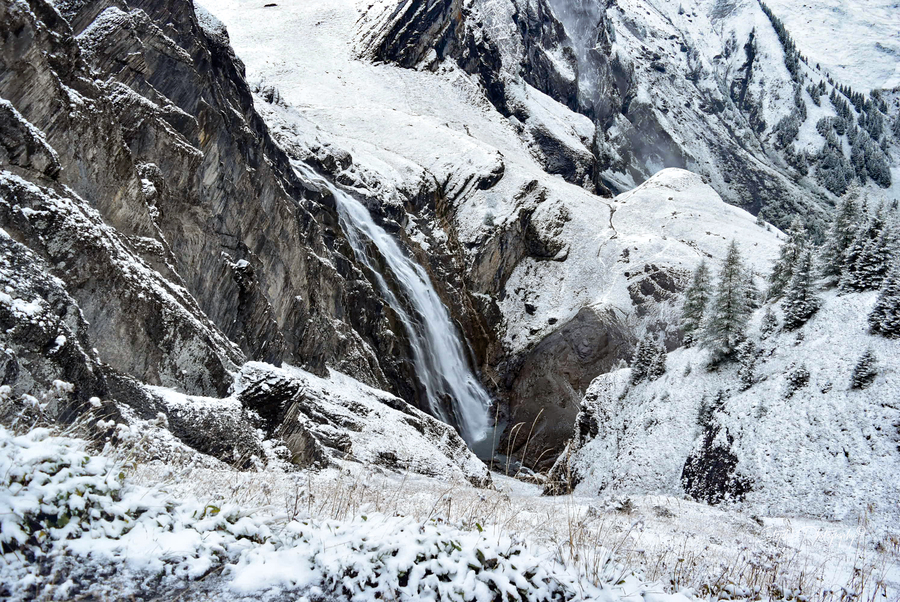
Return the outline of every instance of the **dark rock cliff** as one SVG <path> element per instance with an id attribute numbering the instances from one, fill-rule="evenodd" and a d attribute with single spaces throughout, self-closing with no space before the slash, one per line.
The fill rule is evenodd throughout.
<path id="1" fill-rule="evenodd" d="M 229 383 L 224 373 L 245 358 L 279 363 L 284 359 L 321 373 L 327 364 L 341 368 L 370 383 L 391 388 L 374 354 L 384 325 L 376 317 L 387 311 L 357 270 L 340 233 L 329 196 L 296 178 L 285 155 L 273 142 L 255 110 L 241 65 L 225 42 L 208 37 L 198 25 L 191 2 L 142 3 L 70 2 L 60 4 L 62 17 L 48 3 L 3 4 L 4 51 L 0 55 L 0 96 L 10 102 L 3 110 L 7 169 L 43 188 L 41 197 L 58 195 L 72 202 L 38 207 L 29 189 L 7 185 L 4 228 L 55 266 L 84 313 L 92 340 L 102 341 L 101 358 L 115 368 L 150 383 L 178 385 L 197 393 L 223 393 Z M 179 311 L 186 312 L 183 337 L 204 359 L 196 365 L 164 365 L 174 350 L 164 312 L 140 296 L 141 288 L 167 289 Z M 85 260 L 78 225 L 62 217 L 62 206 L 92 222 L 92 227 L 115 241 L 98 242 L 97 259 Z M 115 263 L 140 265 L 150 275 L 129 285 Z M 17 207 L 50 212 L 40 224 L 28 226 Z M 67 256 L 73 265 L 59 264 Z"/>
<path id="2" fill-rule="evenodd" d="M 416 403 L 409 345 L 395 315 L 376 293 L 373 276 L 357 264 L 339 226 L 332 195 L 296 175 L 289 156 L 274 142 L 253 103 L 242 65 L 228 45 L 227 33 L 203 30 L 190 0 L 145 1 L 73 0 L 57 3 L 0 1 L 0 277 L 8 285 L 0 304 L 2 354 L 0 376 L 13 396 L 38 395 L 64 381 L 75 385 L 63 393 L 56 417 L 86 408 L 89 398 L 113 399 L 132 406 L 141 418 L 168 412 L 170 429 L 194 447 L 230 461 L 233 449 L 260 456 L 259 442 L 243 432 L 258 427 L 249 413 L 236 410 L 218 422 L 208 413 L 182 413 L 143 385 L 172 387 L 190 395 L 226 398 L 241 365 L 254 359 L 276 365 L 287 362 L 323 376 L 330 367 Z M 439 429 L 427 435 L 447 440 L 457 458 L 467 453 L 461 439 Z"/>

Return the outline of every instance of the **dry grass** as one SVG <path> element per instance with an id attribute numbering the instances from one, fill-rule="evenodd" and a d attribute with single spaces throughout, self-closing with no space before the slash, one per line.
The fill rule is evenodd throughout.
<path id="1" fill-rule="evenodd" d="M 897 528 L 885 528 L 872 513 L 864 515 L 853 525 L 794 519 L 757 519 L 733 510 L 717 509 L 671 497 L 649 496 L 600 499 L 571 496 L 540 497 L 539 487 L 494 474 L 498 485 L 494 490 L 478 490 L 464 481 L 446 482 L 410 474 L 398 475 L 353 464 L 316 473 L 273 468 L 259 472 L 242 472 L 184 449 L 164 461 L 151 461 L 166 433 L 163 422 L 147 422 L 136 437 L 126 438 L 114 444 L 106 440 L 110 430 L 97 427 L 97 414 L 89 412 L 70 425 L 56 428 L 59 434 L 87 439 L 94 448 L 103 448 L 141 484 L 161 487 L 174 494 L 230 502 L 270 513 L 285 521 L 299 517 L 346 519 L 361 514 L 402 515 L 421 521 L 444 521 L 498 536 L 503 534 L 541 547 L 548 557 L 574 569 L 591 580 L 606 582 L 626 590 L 641 581 L 667 592 L 686 591 L 710 600 L 781 599 L 803 602 L 900 602 L 900 536 Z M 13 430 L 18 432 L 55 423 L 34 411 L 13 422 Z"/>
<path id="2" fill-rule="evenodd" d="M 304 515 L 319 518 L 346 519 L 354 515 L 375 513 L 408 516 L 420 521 L 445 521 L 470 529 L 485 528 L 487 533 L 502 534 L 540 546 L 548 556 L 592 579 L 625 587 L 639 579 L 667 592 L 686 591 L 711 600 L 774 599 L 833 602 L 900 602 L 900 538 L 885 534 L 865 517 L 857 526 L 805 520 L 761 520 L 734 511 L 722 510 L 670 497 L 654 496 L 600 500 L 572 496 L 540 497 L 538 487 L 495 475 L 497 490 L 478 490 L 464 482 L 447 483 L 412 475 L 392 475 L 354 465 L 315 473 L 252 473 L 192 468 L 174 478 L 152 464 L 138 466 L 134 476 L 147 484 L 164 479 L 172 493 L 202 495 L 283 513 L 286 518 Z"/>

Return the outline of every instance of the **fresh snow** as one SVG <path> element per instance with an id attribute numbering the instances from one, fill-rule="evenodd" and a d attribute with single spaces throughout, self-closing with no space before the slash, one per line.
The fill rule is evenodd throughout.
<path id="1" fill-rule="evenodd" d="M 900 86 L 900 7 L 895 0 L 807 0 L 801 3 L 791 0 L 765 0 L 767 4 L 784 23 L 801 52 L 813 65 L 818 64 L 838 81 L 847 83 L 857 91 L 868 92 L 873 89 L 889 90 Z"/>
<path id="2" fill-rule="evenodd" d="M 632 576 L 613 587 L 592 583 L 554 559 L 547 549 L 529 545 L 493 526 L 464 529 L 437 516 L 423 520 L 363 511 L 341 521 L 310 515 L 301 504 L 288 514 L 273 507 L 247 508 L 231 503 L 208 503 L 193 497 L 178 499 L 159 486 L 145 487 L 126 479 L 120 464 L 85 451 L 82 441 L 52 436 L 48 429 L 35 429 L 19 437 L 0 426 L 0 521 L 4 563 L 0 568 L 1 592 L 11 600 L 127 597 L 168 593 L 196 584 L 186 599 L 275 597 L 283 595 L 332 596 L 354 600 L 375 600 L 390 596 L 408 600 L 492 600 L 497 595 L 524 600 L 582 599 L 609 602 L 627 598 L 624 585 L 637 593 L 648 589 Z M 657 600 L 681 602 L 685 596 L 657 593 Z"/>
<path id="3" fill-rule="evenodd" d="M 771 516 L 813 516 L 851 522 L 864 515 L 888 530 L 900 523 L 900 493 L 898 435 L 900 412 L 896 393 L 900 388 L 900 342 L 868 334 L 867 318 L 877 293 L 840 295 L 830 292 L 823 294 L 823 307 L 797 332 L 779 332 L 761 340 L 759 331 L 763 310 L 756 312 L 749 334 L 761 352 L 754 369 L 756 383 L 742 392 L 734 363 L 715 371 L 706 370 L 709 352 L 701 348 L 678 349 L 668 354 L 666 375 L 657 381 L 630 386 L 630 368 L 599 376 L 589 388 L 586 398 L 601 420 L 599 434 L 574 455 L 573 466 L 584 477 L 577 490 L 584 495 L 613 492 L 682 494 L 681 475 L 686 460 L 704 438 L 699 415 L 710 410 L 720 429 L 720 443 L 737 457 L 736 474 L 749 480 L 752 488 L 738 507 Z M 867 390 L 851 390 L 851 372 L 865 351 L 871 348 L 877 357 L 879 376 Z M 793 391 L 788 382 L 789 374 L 804 366 L 810 373 L 808 384 Z"/>
<path id="4" fill-rule="evenodd" d="M 872 595 L 874 587 L 884 587 L 884 599 L 893 600 L 898 593 L 897 556 L 876 548 L 878 533 L 863 521 L 859 526 L 807 520 L 762 519 L 716 509 L 669 496 L 541 498 L 533 486 L 499 475 L 496 490 L 479 490 L 465 484 L 411 476 L 383 475 L 358 465 L 316 473 L 278 471 L 239 472 L 220 464 L 154 460 L 127 467 L 146 442 L 148 432 L 134 429 L 126 446 L 107 446 L 103 455 L 87 450 L 87 442 L 36 429 L 22 436 L 0 427 L 0 540 L 4 544 L 0 576 L 4 595 L 11 600 L 105 598 L 178 593 L 185 599 L 259 600 L 334 597 L 338 599 L 371 600 L 392 596 L 402 600 L 491 600 L 491 593 L 504 592 L 516 600 L 563 599 L 635 602 L 683 602 L 707 599 L 710 593 L 730 599 L 811 599 L 844 589 L 859 595 Z"/>

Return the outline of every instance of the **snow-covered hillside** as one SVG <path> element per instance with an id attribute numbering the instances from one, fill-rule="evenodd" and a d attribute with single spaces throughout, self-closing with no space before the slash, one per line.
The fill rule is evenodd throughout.
<path id="1" fill-rule="evenodd" d="M 900 86 L 900 7 L 895 0 L 856 0 L 849 2 L 838 0 L 818 0 L 799 3 L 788 0 L 766 0 L 766 4 L 782 19 L 793 35 L 801 51 L 815 64 L 820 64 L 827 72 L 856 89 L 867 91 L 876 88 L 889 90 Z"/>
<path id="2" fill-rule="evenodd" d="M 738 374 L 741 364 L 732 363 L 712 372 L 708 371 L 709 351 L 700 348 L 680 349 L 668 354 L 666 375 L 653 382 L 630 385 L 630 368 L 606 374 L 594 380 L 585 398 L 585 411 L 578 421 L 582 446 L 576 443 L 569 465 L 580 493 L 661 491 L 678 496 L 687 491 L 703 499 L 730 501 L 752 512 L 792 516 L 819 516 L 834 520 L 853 520 L 864 512 L 887 526 L 900 519 L 900 480 L 896 477 L 900 455 L 900 412 L 897 394 L 900 386 L 900 342 L 869 334 L 866 318 L 876 298 L 872 293 L 838 295 L 825 292 L 822 308 L 805 326 L 796 331 L 761 334 L 763 310 L 756 312 L 749 334 L 757 349 L 749 385 Z M 868 348 L 876 355 L 878 376 L 868 389 L 852 389 L 852 371 Z M 703 484 L 694 490 L 686 479 L 687 473 L 702 474 Z"/>
<path id="3" fill-rule="evenodd" d="M 496 490 L 475 489 L 463 481 L 383 474 L 355 464 L 322 472 L 240 471 L 196 453 L 152 459 L 165 441 L 165 428 L 153 428 L 117 426 L 120 444 L 107 443 L 101 455 L 89 447 L 92 443 L 38 429 L 21 436 L 0 427 L 0 511 L 4 562 L 0 566 L 0 595 L 11 600 L 144 597 L 166 600 L 259 600 L 332 599 L 373 600 L 386 591 L 405 599 L 481 600 L 500 590 L 519 600 L 569 599 L 611 602 L 683 602 L 727 595 L 728 599 L 781 600 L 790 595 L 824 600 L 840 589 L 891 599 L 900 591 L 900 573 L 888 531 L 867 521 L 855 524 L 753 517 L 667 496 L 541 498 L 538 487 L 498 475 Z"/>
<path id="4" fill-rule="evenodd" d="M 283 3 L 267 9 L 241 0 L 208 0 L 205 5 L 228 25 L 232 42 L 248 66 L 248 77 L 258 82 L 257 104 L 276 139 L 296 161 L 311 161 L 331 170 L 337 180 L 365 196 L 369 210 L 406 235 L 408 244 L 440 275 L 447 266 L 438 259 L 446 253 L 455 271 L 445 298 L 464 309 L 472 304 L 487 320 L 497 345 L 479 358 L 481 370 L 509 403 L 509 423 L 531 423 L 541 414 L 533 433 L 537 449 L 551 458 L 570 431 L 579 400 L 591 379 L 630 355 L 631 346 L 646 328 L 667 328 L 673 319 L 671 300 L 701 258 L 723 258 L 729 240 L 736 239 L 747 251 L 757 276 L 766 272 L 778 246 L 776 232 L 758 226 L 751 215 L 726 204 L 702 177 L 677 169 L 662 170 L 640 187 L 612 199 L 604 199 L 549 173 L 533 141 L 533 126 L 543 128 L 560 142 L 559 154 L 575 149 L 588 156 L 594 127 L 590 120 L 522 82 L 509 82 L 508 90 L 526 106 L 531 124 L 524 128 L 492 106 L 480 81 L 449 60 L 431 69 L 410 69 L 359 60 L 356 41 L 367 21 L 358 21 L 362 5 L 350 0 L 331 3 Z M 432 208 L 420 199 L 434 195 L 440 198 Z M 482 335 L 474 328 L 465 332 L 471 338 Z M 524 445 L 524 434 L 512 448 Z"/>

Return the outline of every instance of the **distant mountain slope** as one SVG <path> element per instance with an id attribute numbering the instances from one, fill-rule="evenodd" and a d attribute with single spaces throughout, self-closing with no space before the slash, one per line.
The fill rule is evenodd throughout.
<path id="1" fill-rule="evenodd" d="M 861 92 L 878 88 L 889 90 L 900 86 L 900 29 L 898 25 L 900 6 L 896 0 L 855 0 L 851 2 L 839 0 L 818 0 L 799 3 L 788 0 L 765 0 L 767 4 L 791 31 L 801 51 L 815 64 L 819 64 L 839 81 L 844 82 Z"/>
<path id="2" fill-rule="evenodd" d="M 600 193 L 618 192 L 633 187 L 663 167 L 682 167 L 703 175 L 727 202 L 764 214 L 771 221 L 785 227 L 793 215 L 802 214 L 813 225 L 820 224 L 820 210 L 855 179 L 887 198 L 898 196 L 896 187 L 883 194 L 897 178 L 897 98 L 891 94 L 872 101 L 887 131 L 870 132 L 875 144 L 869 152 L 876 176 L 848 168 L 856 136 L 844 146 L 826 140 L 828 131 L 816 126 L 823 117 L 835 117 L 835 109 L 811 88 L 823 81 L 825 98 L 845 81 L 828 81 L 827 74 L 804 62 L 793 45 L 791 34 L 772 19 L 757 0 L 688 0 L 680 3 L 649 0 L 608 1 L 570 0 L 443 2 L 426 11 L 412 9 L 417 4 L 404 0 L 361 5 L 359 51 L 362 57 L 434 70 L 451 58 L 480 81 L 489 100 L 520 129 L 523 138 L 546 169 L 584 186 L 582 173 L 571 160 L 560 165 L 558 148 L 567 148 L 531 100 L 535 88 L 563 105 L 556 113 L 564 116 L 567 109 L 591 117 L 596 129 L 590 144 L 592 184 Z M 864 106 L 858 102 L 849 118 L 856 121 Z M 870 32 L 857 28 L 851 35 L 867 40 Z"/>

